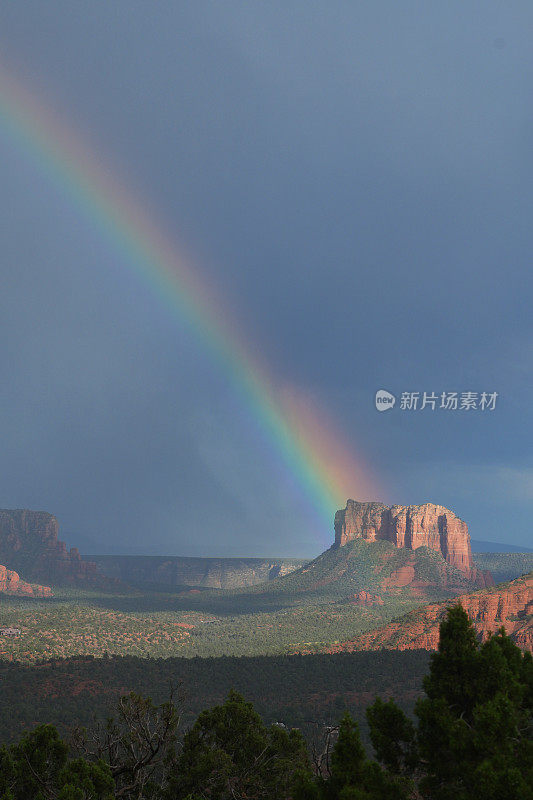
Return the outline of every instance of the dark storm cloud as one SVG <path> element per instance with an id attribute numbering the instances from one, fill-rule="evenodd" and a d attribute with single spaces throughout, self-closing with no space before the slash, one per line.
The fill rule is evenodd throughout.
<path id="1" fill-rule="evenodd" d="M 529 4 L 319 3 L 21 3 L 4 5 L 0 13 L 0 45 L 13 69 L 32 87 L 40 89 L 147 201 L 168 231 L 201 253 L 207 279 L 228 296 L 228 304 L 285 380 L 298 384 L 329 407 L 343 429 L 349 446 L 360 447 L 396 502 L 441 501 L 468 520 L 477 538 L 530 543 L 531 509 L 531 249 L 532 11 Z M 81 546 L 101 551 L 164 552 L 191 554 L 309 554 L 321 546 L 311 515 L 276 469 L 250 417 L 192 333 L 149 290 L 62 190 L 49 181 L 26 153 L 0 134 L 3 203 L 0 317 L 2 377 L 0 405 L 4 427 L 0 505 L 41 507 L 54 511 Z M 501 392 L 499 407 L 490 417 L 376 413 L 372 393 L 382 387 L 392 390 L 485 390 Z"/>

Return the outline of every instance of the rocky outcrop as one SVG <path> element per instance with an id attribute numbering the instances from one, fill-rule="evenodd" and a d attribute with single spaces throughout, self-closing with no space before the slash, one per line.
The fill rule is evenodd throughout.
<path id="1" fill-rule="evenodd" d="M 365 633 L 348 642 L 333 646 L 328 652 L 388 649 L 422 649 L 433 650 L 437 649 L 439 640 L 439 627 L 449 607 L 457 603 L 461 604 L 473 622 L 480 640 L 486 640 L 490 634 L 496 633 L 502 626 L 518 646 L 525 650 L 533 651 L 533 572 L 507 584 L 461 596 L 448 601 L 430 604 L 410 613 L 398 620 L 376 630 Z"/>
<path id="2" fill-rule="evenodd" d="M 103 574 L 140 588 L 173 589 L 184 587 L 197 587 L 221 589 L 231 589 L 264 583 L 289 574 L 305 564 L 305 560 L 287 559 L 169 557 L 159 556 L 92 556 L 98 568 Z"/>
<path id="3" fill-rule="evenodd" d="M 28 579 L 47 583 L 86 586 L 101 586 L 110 584 L 98 572 L 95 564 L 83 560 L 76 548 L 67 549 L 66 544 L 58 539 L 58 523 L 56 518 L 49 513 L 17 509 L 19 510 L 0 510 L 0 561 L 15 569 Z"/>
<path id="4" fill-rule="evenodd" d="M 414 550 L 423 546 L 441 553 L 447 563 L 463 572 L 471 582 L 481 587 L 489 586 L 494 584 L 490 574 L 477 569 L 472 559 L 470 539 L 466 523 L 445 507 L 429 503 L 418 505 L 404 506 L 396 505 L 388 507 L 381 503 L 364 503 L 348 499 L 345 509 L 337 511 L 335 518 L 335 546 L 340 547 L 357 538 L 362 538 L 368 541 L 386 540 L 398 547 Z"/>
<path id="5" fill-rule="evenodd" d="M 52 592 L 50 587 L 32 584 L 22 581 L 17 572 L 8 569 L 4 566 L 0 565 L 0 593 L 11 595 L 31 597 L 52 597 Z"/>
<path id="6" fill-rule="evenodd" d="M 379 605 L 383 605 L 384 601 L 380 595 L 371 594 L 365 590 L 361 590 L 353 596 L 352 602 L 358 605 L 365 606 Z"/>

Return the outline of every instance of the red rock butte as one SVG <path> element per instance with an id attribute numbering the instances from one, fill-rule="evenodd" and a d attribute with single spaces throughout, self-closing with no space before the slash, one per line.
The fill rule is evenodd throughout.
<path id="1" fill-rule="evenodd" d="M 109 587 L 113 581 L 100 575 L 94 563 L 83 560 L 75 546 L 68 550 L 65 543 L 58 539 L 58 521 L 53 515 L 45 512 L 22 509 L 0 509 L 0 562 L 15 570 L 27 580 L 43 582 L 54 584 L 85 585 Z"/>
<path id="2" fill-rule="evenodd" d="M 52 592 L 50 587 L 30 584 L 20 578 L 17 572 L 8 569 L 4 566 L 0 564 L 0 594 L 17 595 L 35 597 L 52 597 Z"/>
<path id="3" fill-rule="evenodd" d="M 378 502 L 360 502 L 349 499 L 344 509 L 337 511 L 335 518 L 335 546 L 340 547 L 355 539 L 360 538 L 370 541 L 386 540 L 398 547 L 414 550 L 423 546 L 441 553 L 447 563 L 460 570 L 473 580 L 478 580 L 482 577 L 473 563 L 470 540 L 467 524 L 448 509 L 442 506 L 429 503 L 407 506 L 395 505 L 388 507 Z"/>

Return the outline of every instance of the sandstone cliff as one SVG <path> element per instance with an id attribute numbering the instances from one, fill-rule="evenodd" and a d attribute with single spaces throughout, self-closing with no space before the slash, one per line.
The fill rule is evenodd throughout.
<path id="1" fill-rule="evenodd" d="M 367 541 L 386 540 L 398 547 L 415 550 L 419 547 L 424 546 L 441 553 L 447 563 L 462 571 L 468 578 L 481 588 L 495 584 L 489 573 L 478 570 L 473 561 L 467 524 L 445 507 L 429 503 L 418 505 L 404 506 L 396 505 L 388 507 L 381 503 L 372 502 L 366 503 L 348 500 L 345 508 L 336 512 L 334 525 L 335 529 L 335 545 L 340 548 L 348 542 L 361 537 Z"/>
<path id="2" fill-rule="evenodd" d="M 31 584 L 21 580 L 17 572 L 8 569 L 4 566 L 0 565 L 0 593 L 11 595 L 33 597 L 52 597 L 52 592 L 50 587 Z"/>
<path id="3" fill-rule="evenodd" d="M 26 579 L 54 584 L 81 585 L 100 585 L 107 582 L 98 573 L 94 563 L 84 561 L 75 547 L 68 550 L 64 542 L 58 540 L 58 523 L 56 518 L 49 513 L 17 509 L 19 510 L 0 510 L 0 563 L 4 563 L 24 575 Z"/>
<path id="4" fill-rule="evenodd" d="M 305 560 L 287 559 L 173 557 L 155 556 L 91 556 L 98 568 L 103 574 L 140 588 L 171 589 L 188 586 L 221 589 L 231 589 L 254 585 L 272 580 L 289 574 L 305 564 Z"/>
<path id="5" fill-rule="evenodd" d="M 439 638 L 439 626 L 446 614 L 447 608 L 456 603 L 460 603 L 470 616 L 481 640 L 485 640 L 491 633 L 495 633 L 503 626 L 508 634 L 518 646 L 525 650 L 533 651 L 533 572 L 509 583 L 492 588 L 460 596 L 448 601 L 430 604 L 408 614 L 398 620 L 378 629 L 362 634 L 351 641 L 341 643 L 328 648 L 329 652 L 389 649 L 424 649 L 433 650 L 437 649 Z"/>

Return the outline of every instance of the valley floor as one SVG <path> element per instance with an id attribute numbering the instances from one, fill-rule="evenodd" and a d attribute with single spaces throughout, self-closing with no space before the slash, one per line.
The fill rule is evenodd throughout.
<path id="1" fill-rule="evenodd" d="M 461 573 L 447 565 L 441 555 L 422 547 L 414 551 L 396 548 L 385 541 L 367 543 L 359 539 L 337 549 L 331 548 L 313 561 L 286 575 L 258 585 L 224 590 L 210 590 L 186 587 L 169 592 L 127 587 L 120 583 L 112 592 L 55 587 L 52 598 L 25 598 L 0 595 L 0 627 L 12 627 L 21 631 L 15 638 L 0 637 L 0 659 L 29 663 L 74 656 L 133 655 L 143 657 L 198 657 L 275 655 L 335 651 L 340 643 L 351 641 L 361 634 L 383 626 L 428 603 L 450 599 L 473 590 Z M 497 553 L 490 565 L 501 572 L 518 571 L 525 566 L 526 555 L 518 554 L 510 561 Z"/>
<path id="2" fill-rule="evenodd" d="M 0 627 L 10 626 L 20 630 L 20 635 L 14 638 L 0 637 L 0 659 L 31 663 L 49 659 L 85 655 L 100 657 L 107 654 L 159 657 L 193 657 L 259 655 L 319 650 L 331 643 L 342 641 L 379 626 L 421 604 L 401 591 L 385 606 L 368 607 L 349 601 L 312 602 L 299 605 L 284 605 L 277 599 L 268 604 L 260 594 L 255 598 L 257 610 L 253 611 L 246 598 L 229 597 L 225 593 L 203 592 L 110 595 L 97 592 L 56 589 L 54 599 L 39 600 L 4 597 L 0 599 Z"/>

